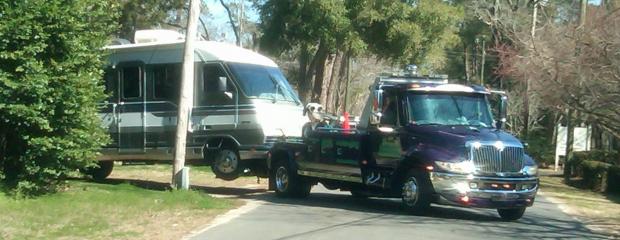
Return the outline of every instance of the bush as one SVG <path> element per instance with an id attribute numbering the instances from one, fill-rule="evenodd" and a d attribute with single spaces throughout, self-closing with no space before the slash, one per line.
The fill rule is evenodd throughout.
<path id="1" fill-rule="evenodd" d="M 526 150 L 529 155 L 537 162 L 540 167 L 544 167 L 551 166 L 555 164 L 555 146 L 548 144 L 549 140 L 546 136 L 549 134 L 539 131 L 533 131 L 530 135 L 529 139 L 527 140 L 528 146 Z"/>
<path id="2" fill-rule="evenodd" d="M 615 165 L 617 166 L 613 166 L 609 167 L 607 177 L 607 192 L 614 193 L 620 193 L 620 166 Z"/>
<path id="3" fill-rule="evenodd" d="M 107 136 L 101 127 L 100 121 L 97 115 L 97 104 L 105 98 L 102 84 L 103 46 L 115 28 L 116 7 L 109 1 L 86 0 L 80 1 L 40 0 L 0 1 L 0 67 L 0 181 L 4 187 L 19 195 L 34 195 L 54 191 L 62 178 L 76 169 L 93 165 L 97 150 L 107 142 Z"/>
<path id="4" fill-rule="evenodd" d="M 585 186 L 589 189 L 597 191 L 606 191 L 606 185 L 608 180 L 607 176 L 608 170 L 611 165 L 603 162 L 597 161 L 593 161 L 585 160 L 579 163 L 580 168 L 583 175 L 583 182 Z"/>
<path id="5" fill-rule="evenodd" d="M 602 150 L 590 150 L 592 151 L 574 152 L 574 156 L 573 161 L 578 164 L 580 162 L 586 160 L 603 162 L 613 164 L 617 162 L 619 157 L 618 152 L 613 152 Z"/>

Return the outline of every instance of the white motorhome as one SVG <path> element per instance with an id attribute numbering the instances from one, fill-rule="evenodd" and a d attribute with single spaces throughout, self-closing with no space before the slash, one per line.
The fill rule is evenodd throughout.
<path id="1" fill-rule="evenodd" d="M 193 107 L 191 113 L 191 131 L 187 138 L 187 159 L 204 159 L 212 163 L 212 168 L 217 177 L 228 180 L 236 179 L 245 168 L 259 169 L 263 166 L 267 151 L 275 140 L 281 136 L 300 137 L 303 124 L 308 120 L 302 116 L 303 107 L 298 97 L 274 61 L 255 52 L 226 43 L 207 41 L 195 41 L 195 76 L 193 84 Z M 176 129 L 178 96 L 180 84 L 184 41 L 168 39 L 165 43 L 156 41 L 133 44 L 123 44 L 106 47 L 110 53 L 104 78 L 106 91 L 110 96 L 100 111 L 101 118 L 112 139 L 112 143 L 104 148 L 99 159 L 100 168 L 93 175 L 98 178 L 105 178 L 112 171 L 113 161 L 171 160 L 173 156 L 174 138 Z"/>

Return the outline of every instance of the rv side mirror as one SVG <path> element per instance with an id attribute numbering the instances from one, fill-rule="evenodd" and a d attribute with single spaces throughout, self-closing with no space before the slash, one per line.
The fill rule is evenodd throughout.
<path id="1" fill-rule="evenodd" d="M 499 103 L 499 117 L 496 122 L 496 128 L 499 130 L 503 128 L 507 120 L 507 113 L 508 97 L 505 95 L 501 95 Z"/>
<path id="2" fill-rule="evenodd" d="M 373 97 L 372 114 L 371 114 L 369 123 L 373 125 L 376 125 L 380 123 L 382 115 L 383 96 L 383 92 L 382 88 L 377 90 L 373 91 Z"/>
<path id="3" fill-rule="evenodd" d="M 227 90 L 227 78 L 225 77 L 219 77 L 218 80 L 218 88 L 217 88 L 219 92 L 226 92 Z"/>

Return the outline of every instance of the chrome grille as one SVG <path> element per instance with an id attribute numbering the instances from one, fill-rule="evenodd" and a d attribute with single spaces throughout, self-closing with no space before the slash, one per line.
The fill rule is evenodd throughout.
<path id="1" fill-rule="evenodd" d="M 481 172 L 492 173 L 498 173 L 519 172 L 523 167 L 523 161 L 524 151 L 522 147 L 507 146 L 501 151 L 493 145 L 482 145 L 476 148 L 472 146 L 470 154 L 470 159 L 472 159 L 477 170 Z"/>

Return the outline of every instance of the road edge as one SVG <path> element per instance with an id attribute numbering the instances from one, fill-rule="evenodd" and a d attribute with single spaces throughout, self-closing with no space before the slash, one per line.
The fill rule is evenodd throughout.
<path id="1" fill-rule="evenodd" d="M 561 211 L 574 219 L 582 224 L 587 228 L 593 233 L 603 234 L 612 238 L 616 238 L 620 237 L 617 232 L 591 224 L 589 219 L 585 217 L 581 216 L 573 209 L 565 202 L 559 199 L 553 197 L 545 193 L 538 190 L 538 194 L 542 195 L 546 200 L 556 205 Z"/>

